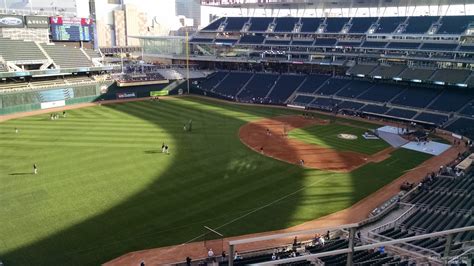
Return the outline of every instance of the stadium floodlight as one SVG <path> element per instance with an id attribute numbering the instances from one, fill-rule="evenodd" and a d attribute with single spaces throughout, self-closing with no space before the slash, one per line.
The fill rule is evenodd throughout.
<path id="1" fill-rule="evenodd" d="M 416 83 L 420 83 L 423 81 L 418 79 L 417 79 L 412 79 L 411 81 Z"/>

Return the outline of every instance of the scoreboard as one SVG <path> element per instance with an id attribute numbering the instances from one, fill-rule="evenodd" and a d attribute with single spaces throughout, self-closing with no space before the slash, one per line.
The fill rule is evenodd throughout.
<path id="1" fill-rule="evenodd" d="M 91 41 L 91 31 L 89 26 L 73 25 L 52 25 L 51 28 L 52 39 L 56 41 Z"/>
<path id="2" fill-rule="evenodd" d="M 51 17 L 50 20 L 52 40 L 59 41 L 91 41 L 93 32 L 93 22 L 91 19 L 83 18 L 75 18 L 55 17 Z"/>

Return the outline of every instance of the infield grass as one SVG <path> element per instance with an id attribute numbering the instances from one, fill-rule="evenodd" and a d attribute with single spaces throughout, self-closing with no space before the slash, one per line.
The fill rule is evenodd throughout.
<path id="1" fill-rule="evenodd" d="M 427 159 L 425 155 L 411 151 L 396 151 L 389 160 L 376 164 L 369 164 L 350 174 L 338 174 L 306 169 L 268 158 L 252 151 L 240 142 L 237 134 L 239 127 L 248 122 L 264 118 L 291 114 L 296 112 L 282 109 L 233 105 L 192 98 L 174 98 L 157 102 L 148 101 L 99 106 L 68 111 L 67 117 L 51 122 L 48 114 L 16 119 L 0 124 L 0 259 L 7 265 L 96 265 L 110 260 L 127 252 L 200 240 L 204 225 L 214 228 L 228 236 L 259 232 L 289 227 L 347 208 Z M 183 124 L 193 119 L 193 132 L 183 132 Z M 163 142 L 170 146 L 170 155 L 161 154 L 161 146 Z M 32 163 L 39 165 L 39 175 L 32 174 Z M 15 135 L 14 127 L 21 131 Z"/>
<path id="2" fill-rule="evenodd" d="M 352 121 L 350 125 L 334 123 L 334 122 L 327 125 L 318 125 L 297 129 L 290 131 L 289 136 L 291 138 L 297 139 L 308 143 L 333 149 L 343 151 L 351 151 L 369 155 L 371 155 L 390 147 L 384 140 L 365 140 L 362 136 L 368 129 L 364 127 L 364 124 L 359 125 L 357 121 Z M 341 139 L 338 135 L 340 134 L 348 134 L 356 136 L 358 139 Z"/>

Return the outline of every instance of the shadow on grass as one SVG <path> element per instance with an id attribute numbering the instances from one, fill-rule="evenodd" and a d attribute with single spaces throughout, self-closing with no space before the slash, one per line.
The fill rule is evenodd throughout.
<path id="1" fill-rule="evenodd" d="M 238 128 L 250 120 L 295 112 L 268 108 L 229 105 L 194 99 L 160 101 L 160 103 L 140 102 L 93 107 L 100 112 L 118 111 L 155 124 L 174 138 L 172 162 L 163 173 L 144 189 L 100 214 L 33 243 L 0 255 L 6 265 L 96 265 L 113 259 L 128 252 L 183 243 L 192 240 L 202 240 L 203 226 L 209 226 L 228 236 L 238 235 L 285 228 L 303 221 L 300 217 L 307 217 L 307 220 L 347 207 L 349 202 L 354 203 L 369 192 L 364 183 L 371 179 L 354 180 L 350 178 L 345 192 L 340 192 L 334 187 L 321 191 L 317 188 L 318 178 L 325 179 L 323 172 L 304 169 L 268 158 L 250 150 L 237 139 Z M 301 206 L 313 198 L 315 194 L 324 194 L 323 201 L 307 206 L 305 216 L 295 216 Z M 183 121 L 194 120 L 192 134 L 182 134 Z M 333 196 L 344 197 L 332 209 L 327 207 Z M 378 180 L 369 189 L 374 190 L 387 181 Z M 161 153 L 159 150 L 144 150 L 145 154 Z M 360 178 L 368 172 L 361 172 L 356 177 Z M 307 192 L 307 186 L 314 190 Z"/>

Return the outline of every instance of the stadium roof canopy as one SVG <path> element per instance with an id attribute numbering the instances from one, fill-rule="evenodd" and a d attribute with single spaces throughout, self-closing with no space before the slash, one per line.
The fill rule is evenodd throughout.
<path id="1" fill-rule="evenodd" d="M 474 0 L 201 0 L 201 4 L 207 6 L 211 6 L 245 8 L 311 8 L 323 9 L 336 8 L 341 8 L 384 7 L 396 7 L 419 6 L 432 6 L 455 5 L 462 5 L 473 4 Z"/>

